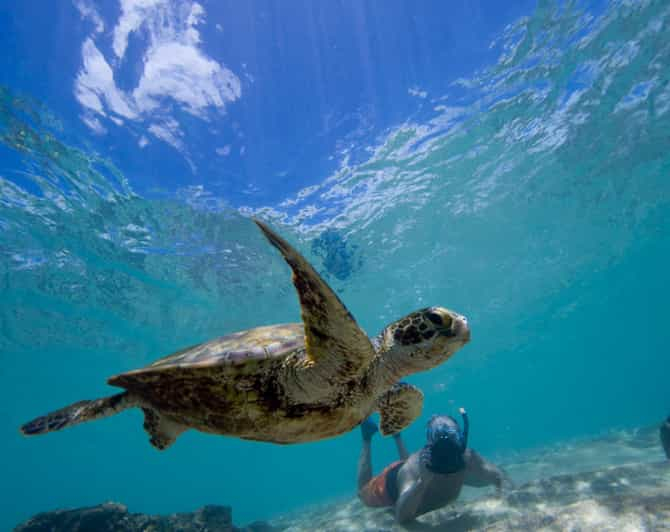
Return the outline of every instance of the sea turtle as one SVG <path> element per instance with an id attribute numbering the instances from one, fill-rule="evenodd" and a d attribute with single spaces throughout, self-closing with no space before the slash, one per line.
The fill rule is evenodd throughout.
<path id="1" fill-rule="evenodd" d="M 395 434 L 407 426 L 420 414 L 424 395 L 416 387 L 399 381 L 403 376 L 433 368 L 445 361 L 470 340 L 468 321 L 461 315 L 441 307 L 430 307 L 414 312 L 386 327 L 377 338 L 370 340 L 338 297 L 305 259 L 287 242 L 263 222 L 254 220 L 264 235 L 281 253 L 293 271 L 293 281 L 300 299 L 303 323 L 263 326 L 235 333 L 181 350 L 146 367 L 111 377 L 107 383 L 126 389 L 122 393 L 99 399 L 81 401 L 36 419 L 22 426 L 21 431 L 27 435 L 41 434 L 115 414 L 132 407 L 142 408 L 145 418 L 144 427 L 153 446 L 161 450 L 170 446 L 181 433 L 189 429 L 253 440 L 286 444 L 319 440 L 345 433 L 361 423 L 374 411 L 380 411 L 382 434 Z"/>

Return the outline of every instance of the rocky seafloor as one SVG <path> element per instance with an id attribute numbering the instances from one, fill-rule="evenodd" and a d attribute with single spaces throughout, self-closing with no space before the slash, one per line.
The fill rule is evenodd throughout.
<path id="1" fill-rule="evenodd" d="M 414 523 L 405 527 L 394 524 L 392 512 L 385 509 L 367 509 L 354 499 L 307 508 L 298 513 L 278 517 L 269 522 L 258 522 L 242 527 L 234 526 L 230 507 L 206 506 L 192 513 L 155 516 L 130 512 L 121 504 L 107 503 L 95 507 L 41 513 L 17 527 L 15 531 L 156 531 L 245 531 L 249 532 L 354 531 L 430 530 L 461 531 L 477 530 L 494 531 L 521 530 L 562 531 L 653 531 L 670 530 L 670 461 L 666 460 L 660 445 L 657 428 L 613 432 L 599 438 L 577 441 L 498 458 L 499 462 L 515 482 L 516 488 L 497 497 L 491 490 L 465 489 L 458 501 L 444 508 L 422 516 Z"/>

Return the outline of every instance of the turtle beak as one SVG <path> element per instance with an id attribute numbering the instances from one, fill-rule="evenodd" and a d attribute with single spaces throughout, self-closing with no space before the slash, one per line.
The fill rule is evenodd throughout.
<path id="1" fill-rule="evenodd" d="M 459 315 L 453 319 L 452 328 L 454 335 L 461 339 L 464 344 L 470 341 L 471 337 L 471 334 L 467 319 L 465 316 Z"/>
<path id="2" fill-rule="evenodd" d="M 442 335 L 459 340 L 464 344 L 470 340 L 470 330 L 468 325 L 468 321 L 466 317 L 453 311 L 440 307 L 432 307 L 431 310 L 432 314 L 436 314 L 442 319 L 441 327 L 438 327 Z M 437 320 L 429 316 L 429 318 L 433 323 L 437 324 Z"/>

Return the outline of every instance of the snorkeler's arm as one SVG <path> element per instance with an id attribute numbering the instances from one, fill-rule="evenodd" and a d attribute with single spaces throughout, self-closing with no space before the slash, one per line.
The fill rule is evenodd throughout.
<path id="1" fill-rule="evenodd" d="M 466 468 L 464 482 L 468 486 L 481 487 L 494 484 L 499 492 L 503 489 L 509 489 L 513 488 L 513 484 L 507 475 L 502 470 L 492 463 L 486 460 L 474 450 L 468 449 L 465 456 L 466 464 Z"/>
<path id="2" fill-rule="evenodd" d="M 427 469 L 426 464 L 421 460 L 419 452 L 412 454 L 399 471 L 397 482 L 399 483 L 398 490 L 399 495 L 396 501 L 394 511 L 397 523 L 405 523 L 411 521 L 416 517 L 427 490 L 434 475 L 431 471 Z"/>
<path id="3" fill-rule="evenodd" d="M 398 433 L 393 436 L 396 446 L 398 454 L 400 459 L 405 461 L 409 458 L 409 454 L 406 448 L 402 439 L 401 433 Z"/>
<path id="4" fill-rule="evenodd" d="M 428 480 L 419 476 L 419 477 L 407 485 L 400 493 L 395 505 L 395 518 L 398 523 L 406 523 L 414 519 L 417 515 L 420 504 L 424 497 L 429 483 Z"/>

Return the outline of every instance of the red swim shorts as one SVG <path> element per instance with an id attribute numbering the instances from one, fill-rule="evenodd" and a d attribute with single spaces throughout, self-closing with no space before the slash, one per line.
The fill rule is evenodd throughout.
<path id="1" fill-rule="evenodd" d="M 395 503 L 395 499 L 389 492 L 387 478 L 389 474 L 394 473 L 405 461 L 399 460 L 390 464 L 379 474 L 371 479 L 359 492 L 359 497 L 366 506 L 373 507 L 382 507 L 393 506 Z"/>

